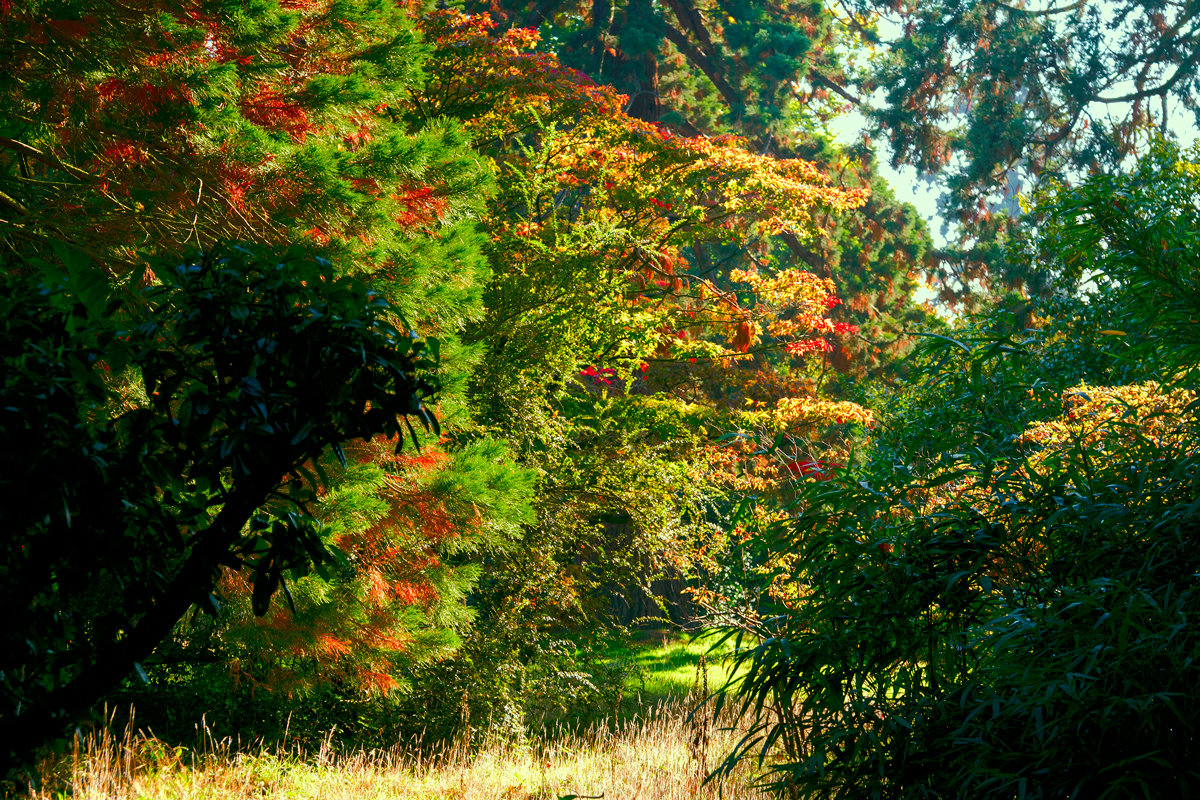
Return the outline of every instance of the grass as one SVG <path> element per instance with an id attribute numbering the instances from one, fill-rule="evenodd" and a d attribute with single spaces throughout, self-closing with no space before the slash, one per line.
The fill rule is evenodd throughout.
<path id="1" fill-rule="evenodd" d="M 629 645 L 611 649 L 608 654 L 610 659 L 627 663 L 631 668 L 631 675 L 626 681 L 626 696 L 639 697 L 651 705 L 681 698 L 697 691 L 703 694 L 716 690 L 727 681 L 729 674 L 723 657 L 733 649 L 727 644 L 714 652 L 710 650 L 712 642 L 706 639 L 697 640 L 667 629 L 635 632 Z M 699 673 L 697 667 L 702 657 L 705 662 L 705 673 Z"/>
<path id="2" fill-rule="evenodd" d="M 421 755 L 422 748 L 398 746 L 392 750 L 339 754 L 327 744 L 314 753 L 235 749 L 230 740 L 208 741 L 197 751 L 170 747 L 148 734 L 127 729 L 122 737 L 106 729 L 77 740 L 73 753 L 42 763 L 41 787 L 27 792 L 31 800 L 82 798 L 89 800 L 227 800 L 257 798 L 324 798 L 330 800 L 430 800 L 446 798 L 465 800 L 550 800 L 585 796 L 637 800 L 673 800 L 756 796 L 750 771 L 743 770 L 723 781 L 704 784 L 704 778 L 740 734 L 727 726 L 690 715 L 690 702 L 665 705 L 633 724 L 613 729 L 603 725 L 518 747 L 496 740 L 475 754 L 453 746 L 432 755 Z"/>
<path id="3" fill-rule="evenodd" d="M 720 783 L 703 781 L 742 735 L 732 719 L 713 720 L 705 709 L 692 714 L 701 695 L 720 686 L 728 675 L 718 654 L 709 652 L 708 645 L 671 632 L 638 632 L 627 646 L 612 649 L 608 656 L 630 667 L 624 698 L 617 713 L 584 729 L 565 720 L 520 744 L 494 737 L 473 751 L 460 743 L 433 750 L 414 740 L 385 751 L 339 752 L 329 739 L 314 751 L 239 747 L 230 739 L 217 740 L 206 730 L 202 745 L 192 749 L 172 746 L 130 724 L 122 734 L 107 728 L 77 739 L 73 751 L 44 760 L 37 786 L 26 793 L 31 800 L 149 800 L 229 800 L 247 798 L 327 798 L 331 800 L 555 800 L 577 796 L 629 800 L 673 800 L 757 796 L 748 764 Z"/>

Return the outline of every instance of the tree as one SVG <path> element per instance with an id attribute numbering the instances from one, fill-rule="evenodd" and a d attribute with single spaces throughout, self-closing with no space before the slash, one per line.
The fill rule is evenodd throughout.
<path id="1" fill-rule="evenodd" d="M 231 250 L 230 255 L 154 265 L 162 284 L 136 293 L 137 305 L 114 319 L 100 292 L 65 293 L 51 265 L 42 281 L 5 274 L 4 403 L 0 426 L 6 451 L 2 477 L 8 528 L 0 583 L 8 607 L 24 609 L 3 630 L 3 736 L 6 760 L 31 749 L 79 715 L 143 661 L 194 603 L 214 611 L 221 604 L 214 592 L 220 570 L 249 568 L 254 611 L 263 614 L 274 592 L 311 568 L 338 568 L 339 555 L 325 545 L 309 508 L 321 477 L 310 474 L 328 447 L 338 453 L 343 440 L 380 434 L 401 440 L 410 416 L 436 431 L 437 423 L 421 403 L 436 389 L 429 376 L 436 365 L 424 343 L 393 327 L 389 305 L 355 279 L 330 277 L 327 263 Z M 65 253 L 75 278 L 96 273 L 90 265 Z M 139 374 L 136 384 L 122 379 L 131 368 Z"/>
<path id="2" fill-rule="evenodd" d="M 844 89 L 859 80 L 862 43 L 859 33 L 828 4 L 817 2 L 676 2 L 663 5 L 619 1 L 611 3 L 477 3 L 472 9 L 492 12 L 505 28 L 538 27 L 562 62 L 629 96 L 626 112 L 636 118 L 663 125 L 677 134 L 714 136 L 732 134 L 745 137 L 751 150 L 783 159 L 799 158 L 813 163 L 840 187 L 870 189 L 871 200 L 851 213 L 817 212 L 818 237 L 784 237 L 773 246 L 772 259 L 832 278 L 847 302 L 834 316 L 860 328 L 858 336 L 844 339 L 829 357 L 838 370 L 862 373 L 883 368 L 910 343 L 905 333 L 926 316 L 912 301 L 919 274 L 932 266 L 932 248 L 922 222 L 911 205 L 898 202 L 878 175 L 867 147 L 843 147 L 834 143 L 829 123 L 848 107 Z M 718 241 L 703 243 L 715 263 L 727 256 Z"/>
<path id="3" fill-rule="evenodd" d="M 553 31 L 553 49 L 565 63 L 629 95 L 628 113 L 637 119 L 663 123 L 688 134 L 734 129 L 760 142 L 770 135 L 790 140 L 795 133 L 787 116 L 789 103 L 805 86 L 835 88 L 842 82 L 841 46 L 831 14 L 820 2 L 730 2 L 707 5 L 684 0 L 659 7 L 643 2 L 582 2 L 551 0 L 539 3 L 477 4 L 472 10 L 495 13 L 507 27 Z"/>
<path id="4" fill-rule="evenodd" d="M 451 423 L 465 416 L 462 385 L 474 359 L 460 344 L 461 326 L 480 313 L 480 294 L 487 275 L 475 222 L 492 180 L 487 163 L 471 153 L 461 127 L 442 118 L 414 122 L 389 112 L 420 88 L 429 47 L 421 43 L 407 9 L 388 2 L 239 3 L 199 0 L 168 8 L 157 2 L 130 2 L 115 10 L 92 1 L 4 4 L 0 12 L 0 47 L 9 66 L 0 85 L 0 243 L 12 272 L 40 272 L 40 262 L 58 262 L 70 295 L 122 299 L 107 314 L 135 313 L 139 288 L 160 282 L 150 264 L 174 264 L 183 253 L 228 242 L 261 243 L 280 253 L 295 245 L 328 262 L 330 274 L 368 274 L 372 289 L 391 302 L 393 322 L 422 329 L 437 355 L 438 415 Z M 269 605 L 251 581 L 228 575 L 220 582 L 222 609 L 215 620 L 175 631 L 172 657 L 219 656 L 250 679 L 284 688 L 313 685 L 316 673 L 349 647 L 341 683 L 356 690 L 391 687 L 397 678 L 388 665 L 442 654 L 469 616 L 463 602 L 480 550 L 509 542 L 526 481 L 491 441 L 427 441 L 423 457 L 394 456 L 387 440 L 358 446 L 346 468 L 329 456 L 318 464 L 330 478 L 311 507 L 328 548 L 346 545 L 342 568 L 296 578 L 292 600 Z M 136 363 L 120 380 L 136 387 L 144 364 Z M 422 521 L 405 504 L 432 511 Z"/>
<path id="5" fill-rule="evenodd" d="M 644 585 L 664 569 L 682 569 L 713 535 L 731 461 L 717 452 L 722 435 L 734 439 L 755 378 L 776 367 L 794 371 L 852 331 L 828 316 L 836 303 L 832 282 L 768 260 L 769 242 L 784 233 L 804 242 L 817 235 L 813 215 L 857 208 L 865 192 L 836 188 L 810 163 L 755 154 L 740 137 L 685 137 L 625 114 L 623 97 L 536 51 L 536 32 L 520 28 L 501 29 L 489 18 L 441 10 L 420 21 L 442 69 L 396 113 L 420 122 L 446 115 L 460 119 L 499 173 L 497 194 L 484 220 L 493 278 L 485 294 L 486 313 L 466 334 L 484 352 L 470 386 L 478 431 L 508 441 L 523 465 L 538 471 L 537 520 L 523 530 L 523 547 L 489 561 L 478 590 L 479 625 L 465 647 L 475 669 L 437 668 L 437 678 L 507 704 L 499 685 L 532 687 L 539 658 L 561 654 L 564 633 L 610 614 L 609 593 Z M 800 381 L 777 383 L 799 393 L 793 402 L 812 411 L 810 430 L 839 416 Z M 772 409 L 783 393 L 755 390 L 754 398 Z M 478 701 L 472 713 L 513 716 Z M 446 699 L 446 716 L 460 714 L 456 695 Z M 578 688 L 558 684 L 560 697 Z"/>
<path id="6" fill-rule="evenodd" d="M 967 302 L 989 281 L 1000 293 L 1010 287 L 1044 295 L 1053 276 L 1029 271 L 1032 265 L 1005 257 L 1005 243 L 1016 231 L 1017 195 L 1039 185 L 1042 177 L 1073 180 L 1098 170 L 1116 168 L 1157 129 L 1163 131 L 1195 109 L 1197 51 L 1195 9 L 1181 0 L 1040 3 L 981 0 L 929 3 L 858 0 L 835 3 L 674 2 L 662 7 L 636 2 L 563 3 L 552 1 L 537 3 L 477 4 L 477 11 L 492 9 L 514 26 L 536 26 L 549 33 L 564 62 L 629 94 L 634 116 L 667 124 L 684 133 L 736 131 L 752 138 L 760 149 L 809 158 L 834 173 L 839 161 L 813 155 L 824 121 L 852 107 L 864 111 L 891 146 L 894 165 L 914 165 L 922 175 L 946 176 L 945 218 L 958 230 L 955 243 L 938 251 L 909 237 L 892 219 L 897 212 L 859 214 L 829 238 L 841 248 L 866 239 L 861 230 L 867 219 L 876 222 L 905 256 L 904 268 L 917 267 L 940 283 L 943 300 Z M 844 286 L 865 267 L 848 258 L 831 277 Z M 864 151 L 847 152 L 868 185 L 875 181 Z M 880 288 L 904 273 L 872 263 Z"/>
<path id="7" fill-rule="evenodd" d="M 864 99 L 876 88 L 883 92 L 882 100 L 864 103 L 878 133 L 890 142 L 894 164 L 913 164 L 922 174 L 946 176 L 944 215 L 960 229 L 959 244 L 940 256 L 938 272 L 946 296 L 963 296 L 978 279 L 1045 294 L 1054 276 L 1029 273 L 1030 263 L 1007 259 L 993 244 L 1012 234 L 1019 211 L 1015 198 L 1051 180 L 1072 180 L 1121 166 L 1131 154 L 1146 148 L 1151 131 L 1166 133 L 1189 113 L 1195 115 L 1199 45 L 1195 5 L 1174 0 L 1102 2 L 1009 2 L 986 0 L 922 3 L 858 0 L 850 5 L 863 23 L 879 15 L 900 28 L 900 34 L 886 43 L 880 33 L 867 33 L 867 39 L 881 44 L 881 57 L 873 74 L 861 85 Z M 883 30 L 876 22 L 863 30 Z"/>
<path id="8" fill-rule="evenodd" d="M 474 380 L 480 419 L 515 438 L 524 436 L 548 471 L 547 433 L 582 417 L 647 417 L 625 406 L 644 405 L 646 395 L 670 396 L 730 408 L 742 403 L 732 390 L 705 398 L 697 380 L 670 387 L 693 364 L 705 364 L 732 385 L 744 382 L 773 353 L 781 359 L 829 349 L 828 337 L 852 332 L 852 326 L 834 323 L 826 314 L 837 304 L 831 281 L 791 269 L 778 269 L 763 257 L 771 239 L 785 234 L 803 240 L 815 236 L 813 214 L 854 209 L 864 201 L 864 191 L 836 188 L 810 163 L 751 154 L 739 138 L 685 138 L 622 113 L 620 96 L 561 66 L 551 55 L 526 53 L 536 38 L 530 31 L 513 28 L 493 36 L 491 20 L 444 11 L 422 22 L 439 47 L 433 57 L 448 68 L 415 97 L 409 114 L 460 116 L 501 172 L 501 187 L 487 221 L 494 277 L 486 296 L 487 314 L 469 335 L 489 350 Z M 708 261 L 706 243 L 727 244 L 730 256 L 723 264 Z M 627 456 L 640 450 L 618 444 L 627 430 L 600 437 Z M 618 493 L 639 490 L 626 479 L 617 479 Z M 760 290 L 761 297 L 731 288 L 737 283 Z M 609 394 L 614 395 L 612 409 L 601 412 Z M 571 485 L 595 486 L 572 477 Z"/>

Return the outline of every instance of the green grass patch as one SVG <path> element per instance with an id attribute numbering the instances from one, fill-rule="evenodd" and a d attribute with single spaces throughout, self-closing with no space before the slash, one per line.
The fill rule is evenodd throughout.
<path id="1" fill-rule="evenodd" d="M 627 644 L 611 648 L 607 654 L 611 661 L 629 667 L 625 684 L 626 700 L 643 706 L 684 699 L 697 690 L 710 693 L 724 684 L 729 676 L 725 656 L 733 649 L 727 644 L 714 652 L 712 638 L 696 638 L 678 631 L 660 630 L 636 631 Z M 702 656 L 704 660 L 704 672 L 699 671 Z"/>

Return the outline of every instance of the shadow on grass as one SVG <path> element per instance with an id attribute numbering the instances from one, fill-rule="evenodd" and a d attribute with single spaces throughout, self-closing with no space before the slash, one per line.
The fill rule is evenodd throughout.
<path id="1" fill-rule="evenodd" d="M 625 694 L 618 717 L 666 703 L 694 702 L 724 684 L 729 675 L 723 656 L 729 652 L 728 646 L 713 650 L 711 639 L 693 637 L 682 632 L 665 630 L 637 631 L 626 646 L 611 648 L 608 655 L 613 662 L 624 662 L 630 668 L 625 683 Z"/>
<path id="2" fill-rule="evenodd" d="M 542 738 L 553 739 L 566 734 L 575 735 L 591 726 L 602 723 L 618 729 L 645 723 L 666 707 L 695 710 L 701 699 L 725 684 L 728 674 L 723 656 L 729 647 L 712 652 L 712 639 L 696 638 L 679 630 L 659 629 L 634 631 L 626 641 L 611 646 L 602 652 L 602 660 L 618 676 L 619 694 L 609 696 L 608 701 L 583 708 L 549 708 L 530 722 L 531 731 Z"/>

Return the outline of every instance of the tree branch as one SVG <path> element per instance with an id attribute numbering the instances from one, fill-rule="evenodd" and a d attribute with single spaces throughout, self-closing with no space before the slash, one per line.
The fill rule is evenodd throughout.
<path id="1" fill-rule="evenodd" d="M 84 711 L 115 686 L 155 649 L 195 601 L 200 591 L 211 587 L 222 558 L 236 541 L 242 529 L 272 487 L 260 481 L 228 500 L 211 526 L 201 535 L 181 568 L 148 612 L 136 623 L 125 637 L 97 653 L 94 661 L 69 683 L 53 691 L 27 713 L 4 720 L 0 727 L 0 740 L 27 744 L 14 748 L 21 755 L 54 735 L 56 731 Z"/>
<path id="2" fill-rule="evenodd" d="M 1193 68 L 1200 59 L 1200 47 L 1196 47 L 1179 65 L 1176 71 L 1167 80 L 1155 87 L 1140 90 L 1116 97 L 1109 97 L 1097 96 L 1093 99 L 1098 102 L 1109 103 L 1122 103 L 1134 101 L 1156 96 L 1165 95 L 1177 83 L 1185 77 L 1194 75 Z"/>
<path id="3" fill-rule="evenodd" d="M 1088 0 L 1077 0 L 1069 5 L 1037 11 L 1026 8 L 1014 6 L 1000 0 L 992 0 L 992 5 L 1005 10 L 1011 13 L 1027 16 L 1049 16 L 1073 12 L 1087 5 Z"/>
<path id="4" fill-rule="evenodd" d="M 715 67 L 710 58 L 689 41 L 681 32 L 670 26 L 666 26 L 664 32 L 665 37 L 681 51 L 691 62 L 697 66 L 714 85 L 731 108 L 737 108 L 743 105 L 743 98 Z"/>
<path id="5" fill-rule="evenodd" d="M 0 203 L 9 207 L 23 215 L 27 214 L 28 210 L 20 203 L 5 193 L 0 190 Z"/>
<path id="6" fill-rule="evenodd" d="M 519 27 L 536 28 L 544 20 L 549 18 L 558 8 L 562 3 L 562 0 L 542 0 L 525 18 L 521 19 L 519 23 L 514 19 L 512 24 L 508 27 Z"/>
<path id="7" fill-rule="evenodd" d="M 861 106 L 864 102 L 862 99 L 851 94 L 841 86 L 831 79 L 813 69 L 808 76 L 811 81 L 833 91 L 847 101 L 857 106 Z"/>
<path id="8" fill-rule="evenodd" d="M 78 178 L 85 179 L 92 179 L 93 175 L 75 166 L 62 161 L 55 157 L 37 149 L 25 143 L 2 136 L 0 136 L 0 146 L 12 150 L 49 165 L 61 169 Z"/>
<path id="9" fill-rule="evenodd" d="M 698 12 L 688 0 L 666 0 L 667 5 L 671 8 L 676 18 L 684 29 L 692 32 L 700 43 L 700 45 L 710 58 L 716 55 L 716 51 L 708 31 L 703 22 Z"/>
<path id="10" fill-rule="evenodd" d="M 826 277 L 831 277 L 830 266 L 810 250 L 802 245 L 798 237 L 790 231 L 786 231 L 781 234 L 781 237 L 791 252 L 799 259 L 814 270 L 819 271 Z"/>

